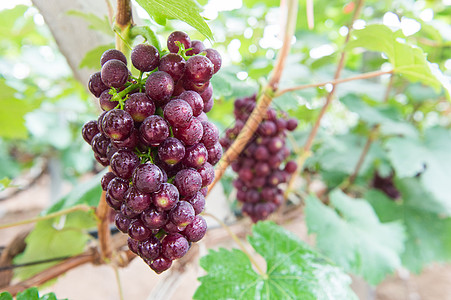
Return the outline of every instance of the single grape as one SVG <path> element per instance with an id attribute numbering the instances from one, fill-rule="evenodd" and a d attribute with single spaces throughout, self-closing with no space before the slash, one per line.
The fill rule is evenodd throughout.
<path id="1" fill-rule="evenodd" d="M 121 51 L 114 49 L 109 49 L 102 54 L 100 61 L 101 66 L 102 66 L 108 61 L 114 59 L 118 60 L 122 62 L 126 65 L 127 65 L 127 60 L 125 56 Z"/>
<path id="2" fill-rule="evenodd" d="M 201 53 L 204 49 L 205 51 L 205 47 L 204 45 L 201 41 L 197 40 L 193 40 L 192 42 L 191 40 L 191 44 L 190 48 L 193 48 L 185 53 L 189 56 L 195 55 Z"/>
<path id="3" fill-rule="evenodd" d="M 128 232 L 128 229 L 130 225 L 131 221 L 130 219 L 126 217 L 122 214 L 121 213 L 117 213 L 115 217 L 115 224 L 116 226 L 121 232 L 126 233 Z"/>
<path id="4" fill-rule="evenodd" d="M 214 101 L 213 97 L 208 100 L 208 101 L 204 103 L 204 107 L 203 111 L 206 113 L 208 113 L 212 109 L 214 105 Z"/>
<path id="5" fill-rule="evenodd" d="M 218 142 L 219 138 L 219 131 L 217 127 L 212 123 L 207 121 L 203 121 L 205 122 L 202 122 L 203 130 L 203 135 L 201 141 L 205 146 L 205 147 L 210 148 L 212 147 Z"/>
<path id="6" fill-rule="evenodd" d="M 177 188 L 180 194 L 185 197 L 189 197 L 194 195 L 201 189 L 202 185 L 202 179 L 199 173 L 195 169 L 189 168 L 187 169 L 183 169 L 176 174 L 174 180 L 174 184 Z"/>
<path id="7" fill-rule="evenodd" d="M 181 232 L 186 228 L 184 227 L 180 227 L 174 224 L 170 221 L 168 221 L 163 228 L 166 233 L 177 233 Z"/>
<path id="8" fill-rule="evenodd" d="M 139 129 L 141 139 L 145 145 L 150 146 L 157 146 L 166 139 L 169 135 L 169 127 L 166 121 L 161 117 L 157 115 L 153 115 L 146 118 L 141 125 Z"/>
<path id="9" fill-rule="evenodd" d="M 205 187 L 201 189 L 200 192 L 204 197 L 206 197 L 208 193 L 208 189 L 209 188 Z"/>
<path id="10" fill-rule="evenodd" d="M 112 96 L 109 92 L 109 90 L 106 90 L 102 92 L 99 98 L 99 103 L 102 110 L 107 111 L 111 110 L 118 106 L 119 102 L 117 101 L 111 101 L 109 100 L 113 97 Z"/>
<path id="11" fill-rule="evenodd" d="M 129 250 L 136 254 L 138 254 L 138 249 L 139 243 L 138 241 L 133 239 L 129 237 L 127 240 L 127 242 Z"/>
<path id="12" fill-rule="evenodd" d="M 203 100 L 204 103 L 208 102 L 213 95 L 213 88 L 211 83 L 209 82 L 206 88 L 200 95 Z"/>
<path id="13" fill-rule="evenodd" d="M 132 210 L 138 213 L 141 213 L 149 208 L 151 204 L 151 195 L 147 193 L 144 193 L 140 191 L 133 186 L 128 189 L 128 190 L 125 196 L 125 202 L 128 207 Z"/>
<path id="14" fill-rule="evenodd" d="M 138 241 L 143 241 L 147 239 L 151 236 L 151 230 L 145 226 L 141 220 L 139 219 L 135 219 L 137 220 L 132 221 L 129 227 L 128 232 L 129 236 L 134 239 Z"/>
<path id="15" fill-rule="evenodd" d="M 101 73 L 102 82 L 108 87 L 121 88 L 126 82 L 129 77 L 129 71 L 126 66 L 121 60 L 113 59 L 108 61 L 102 66 Z"/>
<path id="16" fill-rule="evenodd" d="M 207 58 L 213 63 L 214 67 L 214 73 L 217 73 L 221 67 L 222 63 L 222 59 L 221 56 L 217 50 L 210 48 L 208 48 L 201 52 L 206 54 L 206 58 Z"/>
<path id="17" fill-rule="evenodd" d="M 184 49 L 187 49 L 191 47 L 191 41 L 189 37 L 186 33 L 179 31 L 173 31 L 169 36 L 167 40 L 167 44 L 168 50 L 172 53 L 178 53 L 179 49 L 179 47 L 176 42 L 180 42 L 184 47 Z"/>
<path id="18" fill-rule="evenodd" d="M 108 205 L 113 209 L 117 211 L 120 210 L 122 203 L 122 202 L 110 196 L 111 195 L 107 192 L 105 195 L 105 200 Z"/>
<path id="19" fill-rule="evenodd" d="M 201 56 L 196 55 L 189 58 L 186 62 L 184 76 L 185 80 L 190 81 L 194 83 L 204 83 L 210 80 L 214 72 L 214 65 L 207 57 Z"/>
<path id="20" fill-rule="evenodd" d="M 185 91 L 178 96 L 178 99 L 181 99 L 186 101 L 191 107 L 193 112 L 193 116 L 197 117 L 201 114 L 204 108 L 204 103 L 200 95 L 197 93 L 193 91 Z"/>
<path id="21" fill-rule="evenodd" d="M 105 112 L 102 112 L 99 116 L 97 120 L 97 124 L 99 132 L 105 135 L 104 132 L 102 125 L 103 119 L 107 112 L 108 114 L 108 111 L 107 111 L 103 111 Z"/>
<path id="22" fill-rule="evenodd" d="M 125 148 L 131 150 L 138 146 L 140 141 L 139 138 L 139 133 L 137 129 L 133 128 L 131 133 L 129 137 L 122 141 L 117 141 L 113 140 L 112 143 L 112 144 L 118 149 L 116 150 Z"/>
<path id="23" fill-rule="evenodd" d="M 193 208 L 196 215 L 200 214 L 204 209 L 205 207 L 205 196 L 199 190 L 194 196 L 186 198 L 184 200 L 191 204 Z"/>
<path id="24" fill-rule="evenodd" d="M 147 44 L 140 44 L 135 46 L 131 52 L 131 60 L 134 67 L 139 70 L 143 72 L 148 72 L 153 70 L 159 66 L 160 58 L 159 52 L 154 46 Z"/>
<path id="25" fill-rule="evenodd" d="M 208 162 L 204 162 L 206 163 L 201 167 L 197 169 L 197 170 L 201 176 L 202 180 L 202 186 L 204 187 L 210 185 L 213 181 L 215 177 L 214 167 Z"/>
<path id="26" fill-rule="evenodd" d="M 164 117 L 169 123 L 172 127 L 187 127 L 193 117 L 193 112 L 191 107 L 186 101 L 179 99 L 173 99 L 165 106 L 163 111 Z"/>
<path id="27" fill-rule="evenodd" d="M 144 193 L 151 193 L 155 192 L 159 190 L 162 183 L 163 175 L 159 167 L 154 164 L 150 163 L 145 163 L 137 166 L 133 173 L 133 185 L 140 191 Z"/>
<path id="28" fill-rule="evenodd" d="M 270 167 L 269 166 L 266 162 L 261 162 L 261 161 L 256 164 L 254 169 L 257 176 L 262 177 L 268 175 L 271 171 Z"/>
<path id="29" fill-rule="evenodd" d="M 189 202 L 185 201 L 179 201 L 176 205 L 169 213 L 169 217 L 172 223 L 176 225 L 177 226 L 185 227 L 193 221 L 195 217 L 195 211 L 193 207 Z"/>
<path id="30" fill-rule="evenodd" d="M 101 133 L 98 133 L 92 138 L 91 143 L 92 151 L 93 149 L 94 153 L 102 157 L 106 157 L 107 149 L 107 148 L 110 143 L 110 142 L 109 138 L 105 136 Z"/>
<path id="31" fill-rule="evenodd" d="M 120 213 L 126 217 L 133 220 L 137 218 L 137 217 L 141 214 L 137 212 L 128 207 L 125 202 L 121 205 L 120 209 Z"/>
<path id="32" fill-rule="evenodd" d="M 90 78 L 88 82 L 88 87 L 90 91 L 94 96 L 98 98 L 101 94 L 103 92 L 109 88 L 103 83 L 101 76 L 101 72 L 96 72 L 90 76 Z"/>
<path id="33" fill-rule="evenodd" d="M 190 242 L 196 242 L 202 239 L 204 236 L 207 230 L 207 224 L 205 220 L 202 216 L 198 215 L 197 215 L 193 221 L 188 225 L 182 233 L 187 239 Z"/>
<path id="34" fill-rule="evenodd" d="M 178 233 L 173 233 L 175 234 L 168 234 L 162 241 L 162 255 L 172 260 L 177 259 L 182 257 L 186 254 L 189 249 L 189 243 L 186 238 L 182 235 Z"/>
<path id="35" fill-rule="evenodd" d="M 263 121 L 259 126 L 257 130 L 258 134 L 262 135 L 263 136 L 272 136 L 277 132 L 277 128 L 275 123 L 271 121 Z"/>
<path id="36" fill-rule="evenodd" d="M 176 186 L 170 183 L 163 183 L 158 191 L 153 194 L 153 203 L 158 210 L 169 210 L 173 208 L 178 203 L 179 199 L 179 191 L 176 187 Z"/>
<path id="37" fill-rule="evenodd" d="M 150 268 L 156 272 L 158 274 L 159 274 L 165 271 L 170 268 L 172 264 L 172 260 L 167 258 L 163 256 L 159 256 L 159 257 L 155 259 L 149 264 Z"/>
<path id="38" fill-rule="evenodd" d="M 203 134 L 203 128 L 201 122 L 195 117 L 193 117 L 189 123 L 188 126 L 183 128 L 179 127 L 175 127 L 173 128 L 173 132 L 174 136 L 184 143 L 184 144 L 188 146 L 193 145 L 197 143 L 199 143 L 202 138 Z"/>
<path id="39" fill-rule="evenodd" d="M 134 93 L 126 100 L 124 108 L 125 111 L 128 112 L 135 122 L 143 122 L 145 118 L 154 114 L 155 112 L 155 105 L 151 99 L 144 93 Z"/>
<path id="40" fill-rule="evenodd" d="M 185 157 L 185 147 L 182 142 L 177 139 L 172 137 L 168 137 L 166 140 L 161 143 L 158 149 L 158 155 L 159 159 L 166 163 L 166 164 L 171 165 L 177 164 L 179 162 Z"/>
<path id="41" fill-rule="evenodd" d="M 104 117 L 102 121 L 102 127 L 106 136 L 107 136 L 114 140 L 120 141 L 124 140 L 130 136 L 134 127 L 134 123 L 132 118 L 129 113 L 123 110 L 119 109 L 114 109 L 107 112 Z"/>
<path id="42" fill-rule="evenodd" d="M 197 118 L 199 121 L 204 122 L 208 122 L 208 118 L 206 114 L 204 113 L 206 112 L 201 112 L 201 113 Z"/>
<path id="43" fill-rule="evenodd" d="M 255 159 L 262 161 L 264 161 L 268 159 L 270 155 L 270 154 L 266 146 L 261 145 L 257 147 L 256 148 L 253 154 L 254 154 Z"/>
<path id="44" fill-rule="evenodd" d="M 181 55 L 174 53 L 168 53 L 162 57 L 160 61 L 159 70 L 167 73 L 173 78 L 174 82 L 177 82 L 183 76 L 186 62 L 185 61 Z"/>
<path id="45" fill-rule="evenodd" d="M 114 177 L 109 183 L 107 187 L 107 190 L 110 195 L 115 199 L 116 199 L 120 201 L 124 201 L 126 193 L 129 187 L 129 185 L 128 181 L 123 179 L 119 177 Z"/>
<path id="46" fill-rule="evenodd" d="M 85 141 L 90 144 L 94 136 L 99 133 L 98 124 L 97 126 L 97 121 L 93 120 L 85 123 L 82 128 L 82 136 Z"/>
<path id="47" fill-rule="evenodd" d="M 208 156 L 208 161 L 211 165 L 215 165 L 220 159 L 222 156 L 223 151 L 221 145 L 218 141 L 215 145 L 209 148 L 207 148 Z"/>
<path id="48" fill-rule="evenodd" d="M 292 118 L 287 121 L 286 126 L 287 130 L 292 131 L 296 129 L 298 125 L 298 121 L 296 119 Z"/>
<path id="49" fill-rule="evenodd" d="M 124 179 L 129 179 L 132 175 L 134 170 L 140 163 L 138 156 L 133 152 L 125 149 L 121 149 L 116 152 L 112 157 L 110 163 L 112 171 L 118 176 Z"/>
<path id="50" fill-rule="evenodd" d="M 208 81 L 201 83 L 194 82 L 182 77 L 183 78 L 179 81 L 182 81 L 182 85 L 185 90 L 189 90 L 194 91 L 200 94 L 207 90 L 210 85 L 209 81 Z"/>
<path id="51" fill-rule="evenodd" d="M 175 85 L 173 80 L 171 76 L 167 73 L 162 71 L 156 71 L 158 72 L 151 73 L 148 77 L 146 81 L 145 86 L 146 93 L 154 102 L 157 107 L 165 105 L 170 99 L 174 90 Z"/>
<path id="52" fill-rule="evenodd" d="M 110 172 L 108 172 L 102 177 L 101 182 L 101 186 L 103 191 L 106 191 L 110 182 L 115 178 L 116 178 L 116 174 L 115 176 L 114 173 Z"/>
<path id="53" fill-rule="evenodd" d="M 152 207 L 141 214 L 141 219 L 147 228 L 152 229 L 159 229 L 163 227 L 168 221 L 169 217 L 167 212 L 158 210 Z"/>
<path id="54" fill-rule="evenodd" d="M 138 248 L 138 252 L 141 257 L 149 260 L 153 260 L 157 258 L 160 254 L 161 248 L 161 244 L 159 240 L 154 236 L 150 236 L 147 240 L 140 242 Z"/>
<path id="55" fill-rule="evenodd" d="M 203 144 L 202 143 L 198 143 L 194 145 L 186 148 L 186 153 L 184 158 L 183 159 L 183 164 L 188 167 L 191 167 L 196 169 L 202 166 L 207 162 L 208 156 L 207 150 Z"/>
<path id="56" fill-rule="evenodd" d="M 288 161 L 285 166 L 284 170 L 288 173 L 290 174 L 294 174 L 297 170 L 297 163 L 294 161 Z"/>

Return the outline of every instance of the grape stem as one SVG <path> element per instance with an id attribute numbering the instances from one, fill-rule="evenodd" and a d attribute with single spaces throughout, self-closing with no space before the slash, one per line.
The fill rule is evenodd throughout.
<path id="1" fill-rule="evenodd" d="M 292 189 L 292 188 L 297 177 L 301 172 L 303 168 L 305 161 L 310 154 L 310 150 L 314 140 L 317 134 L 321 121 L 332 101 L 334 97 L 338 84 L 333 84 L 331 90 L 327 96 L 326 102 L 322 108 L 308 137 L 306 142 L 303 147 L 303 153 L 298 157 L 297 162 L 297 170 L 294 172 L 289 181 L 285 193 L 285 199 Z M 343 48 L 337 68 L 334 77 L 334 81 L 339 80 L 340 76 L 345 64 L 346 56 L 346 46 L 350 39 L 354 22 L 359 16 L 363 6 L 365 0 L 356 0 L 355 8 L 352 19 L 348 26 L 348 32 L 344 42 Z M 390 71 L 390 73 L 394 71 Z"/>
<path id="2" fill-rule="evenodd" d="M 208 193 L 220 179 L 224 175 L 225 171 L 232 161 L 236 159 L 242 151 L 247 143 L 253 135 L 265 114 L 272 101 L 274 92 L 276 91 L 282 74 L 286 59 L 290 50 L 292 37 L 295 30 L 298 7 L 298 0 L 288 0 L 286 11 L 287 15 L 282 47 L 278 54 L 276 62 L 270 79 L 268 83 L 263 89 L 258 98 L 257 105 L 249 117 L 244 127 L 234 142 L 225 153 L 215 169 L 215 178 L 213 182 L 209 187 Z"/>
<path id="3" fill-rule="evenodd" d="M 143 37 L 147 41 L 157 49 L 160 54 L 161 54 L 162 48 L 161 50 L 161 45 L 157 36 L 153 30 L 150 27 L 146 26 L 133 26 L 130 30 L 130 35 L 132 39 L 139 35 Z"/>
<path id="4" fill-rule="evenodd" d="M 78 211 L 88 211 L 93 210 L 93 207 L 83 204 L 79 205 L 77 205 L 64 210 L 62 210 L 43 216 L 41 216 L 25 220 L 12 223 L 4 224 L 0 225 L 0 229 L 10 228 L 11 227 L 23 225 L 40 221 L 51 219 L 59 216 L 66 215 L 73 212 Z"/>

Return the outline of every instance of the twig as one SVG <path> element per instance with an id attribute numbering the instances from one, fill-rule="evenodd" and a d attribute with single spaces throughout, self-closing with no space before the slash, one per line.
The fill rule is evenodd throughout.
<path id="1" fill-rule="evenodd" d="M 251 262 L 255 267 L 259 273 L 260 275 L 265 276 L 266 273 L 262 270 L 258 263 L 257 263 L 253 257 L 247 250 L 244 245 L 234 232 L 221 220 L 215 216 L 209 213 L 205 212 L 204 211 L 203 215 L 208 216 L 212 218 L 216 221 L 226 230 L 229 235 L 236 243 L 240 248 L 248 257 Z"/>
<path id="2" fill-rule="evenodd" d="M 293 185 L 298 175 L 303 168 L 306 158 L 309 156 L 311 147 L 316 136 L 322 119 L 326 112 L 334 97 L 337 85 L 338 84 L 334 84 L 326 99 L 326 102 L 322 108 L 308 137 L 306 142 L 303 148 L 304 153 L 298 159 L 297 170 L 291 177 L 288 183 L 287 188 L 285 193 L 285 197 L 287 196 Z M 344 42 L 343 48 L 337 68 L 334 76 L 334 80 L 338 80 L 344 67 L 345 63 L 346 56 L 345 45 L 349 42 L 351 35 L 353 23 L 357 19 L 360 14 L 361 10 L 363 6 L 364 0 L 356 0 L 356 5 L 352 19 L 348 27 L 348 33 Z"/>
<path id="3" fill-rule="evenodd" d="M 101 197 L 98 206 L 96 210 L 96 214 L 99 220 L 97 223 L 98 231 L 99 243 L 100 251 L 102 259 L 107 260 L 111 258 L 112 251 L 111 248 L 111 233 L 109 227 L 109 213 L 110 209 L 105 199 L 106 192 L 102 191 Z"/>
<path id="4" fill-rule="evenodd" d="M 52 219 L 53 218 L 71 213 L 77 211 L 89 211 L 93 209 L 93 208 L 87 205 L 83 204 L 79 205 L 77 205 L 64 210 L 63 210 L 43 216 L 41 216 L 21 221 L 0 225 L 0 229 L 3 229 L 21 225 L 32 223 L 44 220 Z"/>
<path id="5" fill-rule="evenodd" d="M 112 267 L 114 271 L 117 284 L 118 287 L 119 297 L 120 300 L 124 300 L 122 285 L 121 283 L 119 271 L 117 266 L 112 265 Z"/>
<path id="6" fill-rule="evenodd" d="M 288 92 L 296 91 L 297 90 L 301 90 L 309 88 L 318 87 L 324 86 L 328 84 L 335 85 L 346 82 L 357 80 L 372 78 L 387 74 L 393 74 L 393 70 L 385 71 L 384 71 L 378 70 L 380 71 L 376 71 L 364 73 L 351 77 L 347 78 L 339 79 L 318 83 L 307 84 L 288 88 L 278 91 L 275 95 L 275 97 L 278 97 Z"/>
<path id="7" fill-rule="evenodd" d="M 283 42 L 283 46 L 279 52 L 273 72 L 269 81 L 258 99 L 257 105 L 249 117 L 244 127 L 234 142 L 220 160 L 215 170 L 215 179 L 209 187 L 209 192 L 220 179 L 231 162 L 237 158 L 249 140 L 253 135 L 258 126 L 261 122 L 273 98 L 272 95 L 277 89 L 284 66 L 286 58 L 290 50 L 292 37 L 294 33 L 296 22 L 298 2 L 297 0 L 289 0 L 287 7 L 288 13 Z"/>
<path id="8" fill-rule="evenodd" d="M 121 51 L 127 56 L 128 51 L 129 51 L 126 45 L 126 42 L 123 41 L 122 38 L 123 37 L 127 39 L 129 34 L 129 30 L 133 23 L 132 15 L 131 4 L 130 0 L 117 0 L 117 8 L 115 22 L 115 27 L 119 29 L 120 34 L 116 34 L 116 49 Z"/>

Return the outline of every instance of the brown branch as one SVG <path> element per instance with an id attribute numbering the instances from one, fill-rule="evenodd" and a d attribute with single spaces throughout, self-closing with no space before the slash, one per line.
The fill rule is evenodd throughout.
<path id="1" fill-rule="evenodd" d="M 341 79 L 337 79 L 329 81 L 318 83 L 307 84 L 288 88 L 278 91 L 275 95 L 275 97 L 278 97 L 288 92 L 292 92 L 293 91 L 316 87 L 320 87 L 324 86 L 328 84 L 335 85 L 346 82 L 364 79 L 372 78 L 387 74 L 393 74 L 393 70 L 385 71 L 384 71 L 378 70 L 380 71 L 375 71 L 361 74 L 351 77 Z"/>
<path id="2" fill-rule="evenodd" d="M 119 34 L 116 34 L 116 49 L 122 51 L 127 57 L 128 49 L 126 44 L 123 38 L 128 41 L 129 32 L 130 28 L 133 23 L 132 14 L 131 4 L 130 0 L 117 0 L 117 8 L 115 22 L 115 27 L 119 29 Z"/>
<path id="3" fill-rule="evenodd" d="M 311 147 L 316 136 L 322 119 L 326 112 L 334 97 L 337 85 L 338 84 L 334 84 L 331 90 L 326 99 L 326 102 L 322 108 L 311 131 L 303 148 L 303 155 L 299 156 L 297 160 L 297 168 L 296 172 L 292 175 L 288 183 L 286 191 L 285 196 L 287 196 L 291 189 L 298 175 L 303 168 L 306 158 L 309 156 Z M 345 52 L 346 45 L 349 41 L 351 36 L 352 29 L 354 22 L 359 16 L 363 6 L 364 0 L 356 0 L 356 5 L 352 19 L 348 27 L 348 32 L 344 42 L 343 48 L 337 68 L 334 76 L 334 80 L 338 80 L 344 67 L 346 58 L 346 50 Z"/>
<path id="4" fill-rule="evenodd" d="M 283 45 L 278 54 L 277 60 L 270 79 L 257 101 L 257 105 L 249 117 L 244 127 L 234 142 L 220 160 L 215 170 L 215 179 L 209 187 L 209 192 L 220 179 L 223 175 L 226 169 L 240 154 L 249 140 L 253 135 L 258 126 L 261 122 L 268 108 L 272 101 L 272 95 L 277 89 L 284 67 L 286 58 L 290 50 L 292 37 L 294 33 L 296 22 L 298 2 L 297 0 L 289 0 L 287 7 L 288 14 L 283 41 Z"/>
<path id="5" fill-rule="evenodd" d="M 101 197 L 98 206 L 96 210 L 96 214 L 99 219 L 97 223 L 98 230 L 99 244 L 100 251 L 102 259 L 107 260 L 111 258 L 112 251 L 111 248 L 111 233 L 109 227 L 109 216 L 110 208 L 106 202 L 105 198 L 106 192 L 102 191 Z"/>

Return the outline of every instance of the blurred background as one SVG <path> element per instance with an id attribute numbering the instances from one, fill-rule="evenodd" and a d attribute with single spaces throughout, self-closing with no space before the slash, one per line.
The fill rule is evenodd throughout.
<path id="1" fill-rule="evenodd" d="M 104 169 L 94 159 L 90 146 L 81 138 L 80 129 L 85 122 L 96 118 L 100 111 L 97 101 L 87 92 L 88 77 L 100 68 L 99 59 L 104 50 L 114 47 L 114 33 L 111 29 L 106 0 L 9 0 L 0 3 L 0 224 L 34 217 L 69 193 Z M 353 193 L 358 196 L 369 187 L 378 188 L 394 200 L 410 188 L 396 179 L 399 164 L 388 155 L 383 139 L 395 135 L 412 136 L 438 127 L 448 131 L 451 125 L 451 108 L 444 91 L 401 77 L 387 74 L 370 80 L 349 82 L 339 85 L 336 96 L 341 101 L 334 101 L 323 120 L 314 150 L 314 156 L 307 161 L 305 175 L 296 183 L 300 192 L 290 197 L 290 204 L 299 205 L 302 198 L 299 194 L 316 193 L 319 197 L 342 182 L 352 172 L 367 135 L 376 122 L 386 125 L 380 143 L 373 144 L 368 158 L 358 174 Z M 279 8 L 279 1 L 231 0 L 202 0 L 203 13 L 214 35 L 213 43 L 185 23 L 171 20 L 164 26 L 155 23 L 139 5 L 134 5 L 134 22 L 150 26 L 158 34 L 163 45 L 169 33 L 176 29 L 186 31 L 192 39 L 198 39 L 218 50 L 223 58 L 223 68 L 212 81 L 215 95 L 215 106 L 208 116 L 223 132 L 234 123 L 233 99 L 255 94 L 271 72 L 278 49 L 282 46 L 281 33 L 284 17 Z M 313 14 L 307 16 L 305 1 L 301 1 L 296 30 L 280 88 L 332 80 L 354 8 L 353 2 L 318 0 L 314 2 Z M 360 18 L 354 22 L 354 30 L 377 23 L 402 32 L 405 42 L 423 48 L 429 62 L 438 67 L 446 78 L 451 77 L 451 1 L 415 1 L 411 0 L 385 1 L 365 1 Z M 451 299 L 451 266 L 444 263 L 451 258 L 451 227 L 447 217 L 445 223 L 435 223 L 431 232 L 443 230 L 437 238 L 439 253 L 430 253 L 417 266 L 418 275 L 403 267 L 376 287 L 372 287 L 359 277 L 354 277 L 354 287 L 362 299 Z M 46 289 L 68 299 L 118 299 L 113 272 L 107 267 L 84 266 L 71 272 Z M 327 86 L 288 93 L 275 99 L 273 106 L 286 111 L 301 122 L 289 146 L 294 150 L 302 145 L 331 87 Z M 164 277 L 158 277 L 143 264 L 135 260 L 129 267 L 121 271 L 124 286 L 134 286 L 125 290 L 126 299 L 159 299 L 154 287 L 163 285 Z M 207 210 L 232 223 L 241 218 L 231 183 L 235 175 L 229 169 L 216 192 L 210 199 Z M 375 70 L 390 70 L 392 66 L 384 54 L 356 48 L 348 53 L 343 78 Z M 202 272 L 195 259 L 181 275 L 185 279 L 171 295 L 172 299 L 190 299 L 186 292 L 194 293 L 197 276 Z M 451 157 L 450 141 L 446 141 L 441 152 L 419 152 L 412 154 L 436 156 L 445 164 L 428 177 L 430 182 L 438 178 L 440 182 L 451 179 L 448 165 Z M 227 238 L 215 240 L 221 234 L 212 230 L 199 247 L 199 253 L 206 254 L 206 248 L 233 245 Z M 311 242 L 303 216 L 297 216 L 286 226 L 304 240 Z M 28 225 L 0 231 L 0 246 L 6 247 L 20 232 L 33 226 Z M 432 191 L 433 196 L 447 194 L 443 185 Z M 450 198 L 436 202 L 445 207 L 451 207 Z M 364 100 L 362 105 L 356 105 L 355 97 Z M 393 87 L 387 96 L 385 91 L 388 84 Z M 420 189 L 414 194 L 429 196 Z M 1 263 L 13 263 L 11 258 Z"/>

